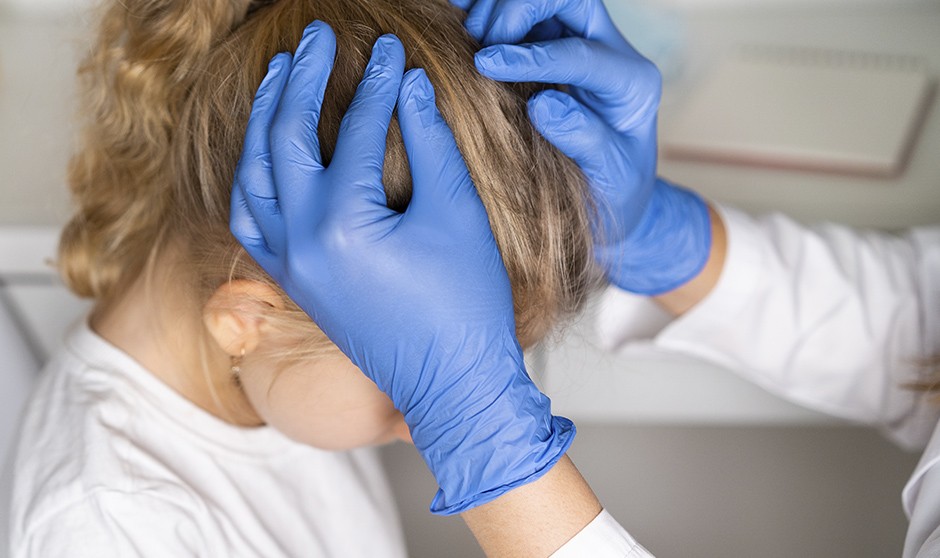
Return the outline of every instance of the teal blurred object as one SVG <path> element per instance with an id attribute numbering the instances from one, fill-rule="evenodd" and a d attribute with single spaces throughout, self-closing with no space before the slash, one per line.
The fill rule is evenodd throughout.
<path id="1" fill-rule="evenodd" d="M 681 15 L 677 9 L 664 6 L 652 0 L 603 0 L 612 19 L 622 33 L 638 51 L 656 64 L 662 73 L 664 81 L 670 81 L 677 78 L 683 70 L 685 45 L 685 28 Z"/>

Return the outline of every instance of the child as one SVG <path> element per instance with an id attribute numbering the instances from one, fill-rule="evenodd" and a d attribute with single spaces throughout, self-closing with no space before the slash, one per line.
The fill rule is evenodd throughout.
<path id="1" fill-rule="evenodd" d="M 425 68 L 483 200 L 512 283 L 518 335 L 523 346 L 535 344 L 557 321 L 578 309 L 594 281 L 586 187 L 576 166 L 539 138 L 526 117 L 525 102 L 536 86 L 510 86 L 483 79 L 472 66 L 476 45 L 461 26 L 461 13 L 443 0 L 285 0 L 257 2 L 238 0 L 115 0 L 104 10 L 98 37 L 82 68 L 87 126 L 69 173 L 77 211 L 62 233 L 59 263 L 65 282 L 76 294 L 96 300 L 92 314 L 69 334 L 61 351 L 50 362 L 27 412 L 16 460 L 10 529 L 13 556 L 402 556 L 405 552 L 395 508 L 372 446 L 409 437 L 401 416 L 388 399 L 315 326 L 239 246 L 228 230 L 229 195 L 252 99 L 273 54 L 295 48 L 306 24 L 318 18 L 333 26 L 339 46 L 320 121 L 320 144 L 327 160 L 375 39 L 385 32 L 400 37 L 412 66 Z M 383 176 L 390 207 L 407 207 L 411 185 L 401 138 L 393 120 Z"/>

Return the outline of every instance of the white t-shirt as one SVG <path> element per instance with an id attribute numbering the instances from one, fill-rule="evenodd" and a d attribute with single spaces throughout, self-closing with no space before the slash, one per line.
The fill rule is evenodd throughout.
<path id="1" fill-rule="evenodd" d="M 374 449 L 332 453 L 296 443 L 270 428 L 240 428 L 224 422 L 203 411 L 156 378 L 127 355 L 92 332 L 83 321 L 67 337 L 64 349 L 49 362 L 28 407 L 15 458 L 9 530 L 12 558 L 141 556 L 262 557 L 330 556 L 401 557 L 406 553 L 396 508 Z"/>

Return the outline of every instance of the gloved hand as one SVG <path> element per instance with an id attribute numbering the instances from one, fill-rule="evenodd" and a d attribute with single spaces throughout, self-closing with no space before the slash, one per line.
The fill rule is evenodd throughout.
<path id="1" fill-rule="evenodd" d="M 599 216 L 594 225 L 595 253 L 611 282 L 630 292 L 652 295 L 668 292 L 696 276 L 707 261 L 712 238 L 707 204 L 695 194 L 657 178 L 657 114 L 661 93 L 661 78 L 658 70 L 622 37 L 599 0 L 451 0 L 456 6 L 469 10 L 465 25 L 470 34 L 488 46 L 476 53 L 475 62 L 481 74 L 499 81 L 537 82 L 567 85 L 567 93 L 550 89 L 535 95 L 528 104 L 532 123 L 547 140 L 578 163 L 590 183 Z"/>
<path id="2" fill-rule="evenodd" d="M 388 34 L 377 40 L 362 81 L 343 120 L 332 162 L 324 168 L 317 140 L 318 115 L 335 53 L 335 37 L 328 25 L 316 21 L 309 26 L 294 56 L 276 55 L 254 101 L 232 195 L 231 230 L 248 252 L 349 358 L 385 392 L 404 415 L 415 443 L 441 487 L 432 504 L 433 513 L 453 514 L 484 503 L 513 488 L 539 478 L 564 454 L 576 432 L 570 420 L 551 416 L 549 401 L 528 378 L 516 338 L 510 283 L 481 202 L 451 132 L 436 107 L 434 91 L 423 70 L 411 70 L 402 76 L 406 56 L 398 39 Z M 413 179 L 413 198 L 404 214 L 388 209 L 381 179 L 387 132 L 395 104 Z"/>

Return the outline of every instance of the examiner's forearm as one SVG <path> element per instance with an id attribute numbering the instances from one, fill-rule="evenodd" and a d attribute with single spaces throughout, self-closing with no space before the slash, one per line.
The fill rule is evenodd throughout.
<path id="1" fill-rule="evenodd" d="M 726 231 L 721 217 L 713 208 L 709 206 L 709 214 L 711 225 L 712 242 L 708 259 L 701 272 L 694 278 L 680 287 L 656 297 L 655 300 L 665 309 L 674 315 L 681 315 L 692 308 L 709 294 L 717 283 L 723 268 L 726 254 L 727 244 Z"/>
<path id="2" fill-rule="evenodd" d="M 568 457 L 564 455 L 551 470 L 538 480 L 515 489 L 488 503 L 461 514 L 488 557 L 548 557 L 577 534 L 601 512 L 602 507 L 592 490 Z"/>

